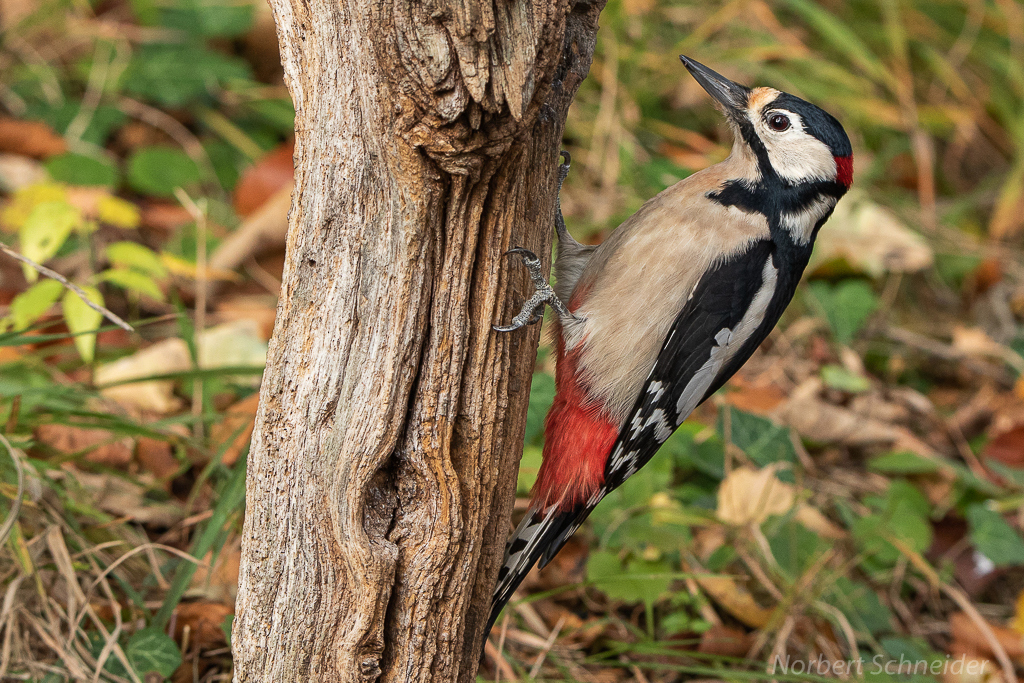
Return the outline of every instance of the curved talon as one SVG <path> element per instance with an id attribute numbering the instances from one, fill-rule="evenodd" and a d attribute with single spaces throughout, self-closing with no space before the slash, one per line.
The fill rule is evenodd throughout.
<path id="1" fill-rule="evenodd" d="M 513 247 L 506 251 L 504 255 L 508 256 L 516 254 L 524 254 L 524 259 L 531 259 L 536 260 L 537 258 L 535 254 L 531 251 L 525 248 L 521 247 Z"/>

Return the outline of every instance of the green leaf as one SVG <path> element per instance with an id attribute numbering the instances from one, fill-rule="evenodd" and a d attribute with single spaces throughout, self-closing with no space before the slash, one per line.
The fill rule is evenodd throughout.
<path id="1" fill-rule="evenodd" d="M 55 280 L 46 278 L 33 285 L 13 299 L 10 305 L 10 315 L 15 330 L 23 330 L 30 326 L 54 304 L 58 301 L 64 289 L 63 285 Z"/>
<path id="2" fill-rule="evenodd" d="M 855 629 L 875 636 L 892 630 L 892 613 L 880 600 L 877 593 L 862 582 L 856 582 L 844 576 L 837 576 L 827 589 L 826 600 L 829 604 L 833 604 L 845 614 Z"/>
<path id="3" fill-rule="evenodd" d="M 821 372 L 821 377 L 826 386 L 841 391 L 852 393 L 860 393 L 866 391 L 870 388 L 870 383 L 867 378 L 849 371 L 845 368 L 838 365 L 830 364 L 822 367 Z"/>
<path id="4" fill-rule="evenodd" d="M 157 277 L 164 277 L 168 273 L 158 254 L 145 246 L 131 241 L 122 241 L 108 245 L 106 249 L 106 256 L 112 265 L 128 268 Z"/>
<path id="5" fill-rule="evenodd" d="M 940 469 L 939 465 L 936 461 L 928 459 L 908 451 L 895 451 L 873 458 L 868 464 L 868 468 L 874 471 L 892 474 L 920 474 L 936 472 Z"/>
<path id="6" fill-rule="evenodd" d="M 616 553 L 605 551 L 597 551 L 590 554 L 587 564 L 587 579 L 597 588 L 606 594 L 610 599 L 628 602 L 639 602 L 649 606 L 662 597 L 667 591 L 673 579 L 671 566 L 665 561 L 650 562 L 638 559 L 631 559 L 624 568 Z"/>
<path id="7" fill-rule="evenodd" d="M 818 560 L 820 555 L 831 547 L 831 543 L 791 518 L 769 520 L 763 527 L 774 555 L 780 567 L 794 580 L 805 570 Z"/>
<path id="8" fill-rule="evenodd" d="M 132 635 L 128 642 L 125 652 L 131 665 L 140 676 L 155 671 L 165 678 L 171 676 L 181 664 L 182 660 L 181 652 L 173 639 L 161 630 L 154 628 L 145 628 Z"/>
<path id="9" fill-rule="evenodd" d="M 928 501 L 914 486 L 904 481 L 893 481 L 890 485 L 886 498 L 877 502 L 881 512 L 856 519 L 851 526 L 854 539 L 863 551 L 885 565 L 894 565 L 901 555 L 901 550 L 891 542 L 896 541 L 917 552 L 922 552 L 929 547 L 932 539 L 932 528 L 928 518 L 930 507 Z"/>
<path id="10" fill-rule="evenodd" d="M 19 241 L 22 254 L 37 263 L 43 263 L 57 253 L 75 228 L 82 224 L 82 217 L 78 209 L 65 201 L 46 201 L 34 206 L 19 231 Z M 37 271 L 23 263 L 25 278 L 30 282 L 35 282 L 38 277 Z"/>
<path id="11" fill-rule="evenodd" d="M 292 101 L 287 98 L 255 100 L 248 105 L 251 110 L 277 132 L 285 135 L 290 134 L 294 131 L 295 110 Z"/>
<path id="12" fill-rule="evenodd" d="M 79 354 L 86 363 L 91 363 L 94 357 L 96 334 L 81 334 L 98 329 L 102 320 L 102 314 L 92 309 L 75 293 L 67 290 L 63 298 L 62 304 L 65 321 L 70 332 L 76 335 L 74 341 Z M 81 288 L 92 302 L 102 306 L 104 302 L 102 295 L 96 287 L 85 286 Z"/>
<path id="13" fill-rule="evenodd" d="M 231 646 L 231 639 L 233 624 L 235 616 L 234 614 L 227 614 L 224 619 L 221 625 L 221 629 L 225 636 L 225 639 L 229 647 Z"/>
<path id="14" fill-rule="evenodd" d="M 252 25 L 254 7 L 251 3 L 233 2 L 218 2 L 211 0 L 181 0 L 173 4 L 167 4 L 159 7 L 158 21 L 163 27 L 179 30 L 187 34 L 209 37 L 235 37 L 245 33 Z"/>
<path id="15" fill-rule="evenodd" d="M 196 44 L 147 44 L 138 49 L 124 75 L 124 86 L 127 93 L 170 107 L 180 107 L 198 100 L 211 98 L 211 89 L 230 79 L 250 79 L 251 71 L 244 60 L 214 52 Z"/>
<path id="16" fill-rule="evenodd" d="M 118 286 L 150 297 L 159 301 L 165 300 L 164 294 L 151 276 L 134 270 L 116 268 L 104 271 L 97 276 L 98 281 L 109 282 Z"/>
<path id="17" fill-rule="evenodd" d="M 778 425 L 769 419 L 745 412 L 729 406 L 719 414 L 718 431 L 725 437 L 730 438 L 732 443 L 741 449 L 753 462 L 762 467 L 775 462 L 795 462 L 797 458 L 788 428 Z M 781 479 L 792 482 L 791 473 L 782 473 Z M 729 417 L 728 430 L 726 430 L 726 411 Z"/>
<path id="18" fill-rule="evenodd" d="M 71 153 L 67 153 L 48 158 L 43 166 L 54 180 L 72 185 L 83 186 L 94 186 L 115 187 L 118 183 L 118 171 L 114 166 L 102 160 L 89 156 Z"/>
<path id="19" fill-rule="evenodd" d="M 187 187 L 198 183 L 202 178 L 196 163 L 182 151 L 167 147 L 148 147 L 136 151 L 128 160 L 127 180 L 130 186 L 141 193 L 164 197 L 172 197 L 176 187 Z"/>
<path id="20" fill-rule="evenodd" d="M 999 513 L 989 508 L 983 503 L 977 503 L 968 507 L 966 513 L 971 539 L 977 551 L 983 554 L 998 567 L 1003 567 L 1024 565 L 1024 541 Z"/>
<path id="21" fill-rule="evenodd" d="M 842 281 L 833 287 L 824 282 L 818 281 L 812 282 L 809 287 L 811 299 L 818 311 L 827 321 L 837 342 L 848 346 L 878 306 L 877 298 L 869 285 L 861 280 L 854 279 Z"/>
<path id="22" fill-rule="evenodd" d="M 126 114 L 118 108 L 107 105 L 100 105 L 88 113 L 89 118 L 87 127 L 81 135 L 80 140 L 102 148 L 113 131 L 121 126 L 128 118 Z M 57 131 L 65 135 L 69 126 L 81 112 L 82 106 L 80 99 L 66 99 L 61 105 L 54 108 L 47 108 L 40 112 L 43 118 Z M 85 66 L 85 74 L 91 68 L 90 64 Z"/>

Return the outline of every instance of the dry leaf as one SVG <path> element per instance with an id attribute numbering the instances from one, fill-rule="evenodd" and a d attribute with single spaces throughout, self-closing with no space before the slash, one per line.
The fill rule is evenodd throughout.
<path id="1" fill-rule="evenodd" d="M 963 612 L 952 613 L 949 618 L 950 632 L 953 639 L 970 646 L 978 653 L 986 656 L 995 657 L 985 635 L 974 620 L 967 614 Z M 1010 658 L 1019 664 L 1024 663 L 1024 636 L 1009 628 L 986 622 L 999 643 L 1003 647 Z"/>
<path id="2" fill-rule="evenodd" d="M 237 592 L 240 563 L 241 541 L 240 537 L 234 536 L 218 550 L 216 560 L 212 568 L 207 570 L 213 557 L 213 552 L 208 553 L 203 559 L 205 566 L 198 566 L 187 594 L 191 597 L 214 601 L 230 605 L 234 605 Z"/>
<path id="3" fill-rule="evenodd" d="M 131 438 L 117 436 L 109 430 L 81 427 L 63 424 L 45 424 L 37 427 L 34 433 L 36 440 L 64 454 L 71 454 L 92 448 L 84 458 L 89 462 L 114 467 L 124 467 L 131 461 L 133 445 Z"/>
<path id="4" fill-rule="evenodd" d="M 189 649 L 208 650 L 226 645 L 226 638 L 222 626 L 227 616 L 233 614 L 233 610 L 231 606 L 216 602 L 200 601 L 196 602 L 181 603 L 174 611 L 174 638 L 180 645 L 186 628 L 188 632 Z"/>
<path id="5" fill-rule="evenodd" d="M 726 393 L 724 399 L 730 405 L 741 410 L 763 416 L 767 415 L 786 400 L 785 393 L 778 387 L 774 385 L 753 385 L 735 376 L 729 385 L 735 389 Z"/>
<path id="6" fill-rule="evenodd" d="M 281 188 L 291 187 L 294 176 L 293 158 L 294 150 L 294 140 L 283 144 L 259 159 L 243 173 L 235 187 L 233 201 L 236 212 L 243 217 L 247 217 L 254 212 Z"/>
<path id="7" fill-rule="evenodd" d="M 0 191 L 11 193 L 28 186 L 46 182 L 49 176 L 41 163 L 31 158 L 19 155 L 7 154 L 0 154 Z"/>
<path id="8" fill-rule="evenodd" d="M 774 610 L 762 607 L 748 590 L 731 578 L 714 576 L 699 575 L 694 578 L 704 591 L 717 603 L 734 617 L 751 628 L 762 628 L 771 620 Z"/>
<path id="9" fill-rule="evenodd" d="M 967 356 L 973 357 L 1002 359 L 1005 353 L 1005 347 L 992 339 L 985 331 L 978 327 L 970 328 L 959 326 L 954 326 L 952 336 L 952 347 Z"/>
<path id="10" fill-rule="evenodd" d="M 785 514 L 796 506 L 795 519 L 809 529 L 825 537 L 838 539 L 846 536 L 846 532 L 826 518 L 821 512 L 807 504 L 796 500 L 797 487 L 777 479 L 776 473 L 787 466 L 783 463 L 776 463 L 759 470 L 743 467 L 733 470 L 722 483 L 719 490 L 717 516 L 721 521 L 738 526 L 763 523 L 769 516 Z"/>
<path id="11" fill-rule="evenodd" d="M 839 202 L 827 227 L 819 233 L 808 270 L 812 271 L 826 263 L 842 260 L 858 271 L 877 277 L 889 272 L 909 273 L 921 271 L 931 267 L 935 257 L 926 239 L 911 230 L 885 208 L 867 198 L 867 194 L 854 192 Z"/>
<path id="12" fill-rule="evenodd" d="M 5 117 L 0 117 L 0 151 L 41 159 L 64 153 L 67 149 L 64 139 L 59 135 L 47 124 L 39 121 L 28 121 Z"/>
<path id="13" fill-rule="evenodd" d="M 774 420 L 797 431 L 802 437 L 824 444 L 840 444 L 859 447 L 880 445 L 907 450 L 924 457 L 935 457 L 935 451 L 905 428 L 873 419 L 849 409 L 829 403 L 821 399 L 822 382 L 815 377 L 807 380 L 791 393 L 790 399 L 775 410 L 771 416 Z"/>
<path id="14" fill-rule="evenodd" d="M 151 473 L 157 480 L 166 482 L 168 488 L 170 483 L 168 479 L 177 473 L 180 467 L 178 461 L 174 458 L 172 446 L 168 442 L 148 437 L 138 437 L 136 447 L 136 456 L 143 469 Z"/>
<path id="15" fill-rule="evenodd" d="M 744 657 L 754 642 L 753 637 L 740 629 L 720 624 L 716 624 L 702 634 L 698 648 L 699 652 L 721 656 L 732 657 Z"/>
<path id="16" fill-rule="evenodd" d="M 260 338 L 264 341 L 268 341 L 272 333 L 276 315 L 277 297 L 270 295 L 241 295 L 225 298 L 217 303 L 216 310 L 218 318 L 224 321 L 251 320 L 257 323 Z"/>
<path id="17" fill-rule="evenodd" d="M 259 393 L 257 392 L 231 406 L 226 410 L 222 419 L 211 428 L 211 444 L 216 452 L 223 449 L 222 463 L 229 466 L 234 464 L 249 441 L 253 431 L 254 421 L 259 402 Z"/>
<path id="18" fill-rule="evenodd" d="M 1019 468 L 1024 468 L 1024 424 L 1019 424 L 999 434 L 989 441 L 981 451 L 982 458 L 994 460 L 1010 467 Z"/>
<path id="19" fill-rule="evenodd" d="M 184 518 L 184 511 L 180 503 L 174 500 L 160 503 L 147 499 L 145 488 L 128 479 L 110 474 L 91 474 L 69 466 L 64 471 L 76 480 L 86 492 L 86 498 L 83 503 L 103 510 L 117 517 L 124 517 L 138 522 L 152 524 L 162 527 L 169 527 Z"/>
<path id="20" fill-rule="evenodd" d="M 771 516 L 783 515 L 795 505 L 795 487 L 779 480 L 775 474 L 784 464 L 776 463 L 758 470 L 746 467 L 735 468 L 725 479 L 719 489 L 716 515 L 722 522 L 739 526 L 762 523 Z"/>
<path id="21" fill-rule="evenodd" d="M 181 204 L 158 201 L 149 201 L 142 205 L 140 213 L 140 222 L 142 226 L 162 231 L 168 232 L 190 223 L 194 220 L 191 214 Z"/>
<path id="22" fill-rule="evenodd" d="M 107 385 L 134 379 L 189 370 L 192 366 L 187 344 L 181 339 L 172 338 L 163 340 L 131 355 L 96 368 L 94 375 L 94 384 L 99 387 L 102 395 L 124 406 L 128 406 L 163 414 L 181 409 L 182 401 L 174 396 L 174 380 L 151 380 L 111 386 Z"/>

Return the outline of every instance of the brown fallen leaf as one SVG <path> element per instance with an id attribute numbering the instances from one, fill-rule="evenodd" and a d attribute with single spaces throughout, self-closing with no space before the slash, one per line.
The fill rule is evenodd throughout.
<path id="1" fill-rule="evenodd" d="M 181 409 L 182 401 L 174 395 L 174 380 L 152 380 L 122 384 L 115 383 L 151 376 L 186 371 L 193 366 L 187 344 L 182 339 L 170 338 L 156 343 L 131 355 L 96 368 L 93 380 L 103 396 L 125 406 L 165 414 Z"/>
<path id="2" fill-rule="evenodd" d="M 829 403 L 821 398 L 822 382 L 817 378 L 810 378 L 793 391 L 788 401 L 778 407 L 771 415 L 773 419 L 795 430 L 803 437 L 824 444 L 841 444 L 849 446 L 886 446 L 910 451 L 923 457 L 935 457 L 936 453 L 933 448 L 919 439 L 904 427 L 872 419 L 847 408 Z"/>
<path id="3" fill-rule="evenodd" d="M 225 298 L 217 303 L 215 310 L 219 319 L 224 321 L 251 320 L 257 323 L 261 339 L 267 342 L 271 336 L 276 315 L 277 298 L 271 295 L 238 295 Z"/>
<path id="4" fill-rule="evenodd" d="M 205 650 L 222 647 L 227 644 L 222 626 L 227 616 L 233 614 L 233 607 L 218 602 L 202 601 L 181 603 L 174 611 L 174 638 L 179 644 L 183 642 L 183 638 L 186 628 L 188 629 L 188 642 L 190 651 Z"/>
<path id="5" fill-rule="evenodd" d="M 49 177 L 45 169 L 40 162 L 29 157 L 12 154 L 0 154 L 0 190 L 11 193 L 28 186 L 45 182 Z"/>
<path id="6" fill-rule="evenodd" d="M 187 594 L 190 598 L 198 598 L 234 606 L 237 593 L 240 563 L 241 537 L 233 536 L 219 549 L 212 568 L 208 569 L 213 558 L 212 551 L 203 558 L 204 565 L 197 568 Z"/>
<path id="7" fill-rule="evenodd" d="M 744 657 L 754 642 L 753 636 L 740 629 L 720 624 L 716 624 L 702 634 L 698 651 L 704 653 L 728 657 Z"/>
<path id="8" fill-rule="evenodd" d="M 939 678 L 944 683 L 1005 683 L 1005 678 L 998 663 L 977 654 L 972 645 L 958 641 L 952 641 L 948 648 L 949 659 L 944 662 Z"/>
<path id="9" fill-rule="evenodd" d="M 181 204 L 159 201 L 150 201 L 143 204 L 140 211 L 140 225 L 164 232 L 168 232 L 194 221 L 191 215 Z"/>
<path id="10" fill-rule="evenodd" d="M 863 193 L 853 192 L 837 206 L 830 222 L 834 229 L 821 231 L 807 271 L 811 272 L 831 262 L 842 261 L 858 272 L 864 272 L 874 277 L 879 277 L 887 272 L 917 272 L 929 268 L 935 259 L 927 240 L 904 225 L 893 213 L 871 200 Z"/>
<path id="11" fill-rule="evenodd" d="M 767 415 L 786 400 L 786 395 L 780 388 L 774 385 L 753 385 L 738 375 L 730 381 L 729 386 L 732 390 L 727 392 L 724 397 L 726 403 L 738 409 L 759 415 Z"/>
<path id="12" fill-rule="evenodd" d="M 39 159 L 44 159 L 67 151 L 66 141 L 46 123 L 39 121 L 31 121 L 21 120 L 9 117 L 0 117 L 0 151 L 6 152 Z"/>
<path id="13" fill-rule="evenodd" d="M 287 186 L 291 187 L 294 176 L 293 156 L 294 152 L 294 140 L 280 145 L 259 159 L 243 173 L 235 187 L 233 203 L 236 211 L 241 217 L 247 217 L 254 212 L 279 190 Z"/>
<path id="14" fill-rule="evenodd" d="M 774 609 L 765 608 L 758 603 L 748 589 L 730 577 L 699 575 L 694 578 L 708 596 L 738 620 L 749 627 L 757 629 L 763 627 L 769 623 L 774 613 Z"/>
<path id="15" fill-rule="evenodd" d="M 235 229 L 233 233 L 218 246 L 210 256 L 209 265 L 213 269 L 230 271 L 238 267 L 249 258 L 269 249 L 283 246 L 287 232 L 287 218 L 291 203 L 291 194 L 294 186 L 290 184 L 279 189 L 269 197 Z"/>
<path id="16" fill-rule="evenodd" d="M 758 470 L 747 467 L 738 467 L 730 472 L 719 488 L 716 515 L 723 522 L 738 526 L 761 523 L 770 517 L 782 515 L 792 509 L 796 500 L 796 487 L 779 480 L 776 474 L 783 464 L 776 463 Z"/>
<path id="17" fill-rule="evenodd" d="M 63 424 L 42 424 L 35 429 L 34 436 L 38 441 L 64 454 L 70 454 L 90 449 L 84 458 L 89 462 L 123 469 L 132 459 L 133 441 L 126 437 L 119 437 L 109 430 L 82 427 Z"/>
<path id="18" fill-rule="evenodd" d="M 966 521 L 953 515 L 949 515 L 943 519 L 933 523 L 933 541 L 926 553 L 926 557 L 938 566 L 947 561 L 953 561 L 954 577 L 970 598 L 975 598 L 987 589 L 1003 572 L 995 568 L 990 561 L 983 559 L 966 539 L 968 529 Z"/>
<path id="19" fill-rule="evenodd" d="M 950 633 L 953 639 L 969 646 L 982 656 L 994 657 L 991 646 L 986 637 L 972 618 L 964 612 L 956 612 L 949 616 Z M 987 622 L 996 639 L 1005 650 L 1007 655 L 1018 664 L 1024 664 L 1024 636 L 1010 628 Z"/>
<path id="20" fill-rule="evenodd" d="M 225 411 L 222 419 L 211 428 L 211 444 L 215 452 L 223 449 L 222 464 L 230 466 L 235 463 L 250 440 L 253 430 L 256 413 L 259 403 L 259 393 L 257 392 L 234 404 Z"/>
<path id="21" fill-rule="evenodd" d="M 149 472 L 159 481 L 164 483 L 166 489 L 171 484 L 168 480 L 180 470 L 180 465 L 174 457 L 172 445 L 166 441 L 147 437 L 138 437 L 136 444 L 136 456 L 143 469 Z"/>
<path id="22" fill-rule="evenodd" d="M 983 460 L 994 460 L 1007 466 L 1017 468 L 1024 468 L 1024 424 L 1018 424 L 994 437 L 983 448 L 981 454 Z"/>
<path id="23" fill-rule="evenodd" d="M 756 470 L 748 467 L 739 467 L 730 472 L 719 488 L 716 514 L 721 521 L 738 526 L 761 523 L 771 516 L 783 515 L 796 506 L 795 519 L 810 530 L 829 538 L 842 538 L 846 535 L 843 530 L 831 522 L 816 509 L 805 503 L 797 501 L 797 487 L 779 480 L 776 473 L 786 466 L 782 462 Z"/>
<path id="24" fill-rule="evenodd" d="M 117 517 L 124 517 L 146 524 L 151 524 L 162 527 L 169 527 L 184 518 L 184 510 L 181 504 L 173 499 L 166 502 L 156 502 L 146 497 L 146 488 L 126 478 L 107 473 L 101 474 L 86 473 L 67 464 L 62 474 L 71 477 L 79 483 L 84 491 L 84 496 L 80 503 L 92 507 L 96 507 Z"/>

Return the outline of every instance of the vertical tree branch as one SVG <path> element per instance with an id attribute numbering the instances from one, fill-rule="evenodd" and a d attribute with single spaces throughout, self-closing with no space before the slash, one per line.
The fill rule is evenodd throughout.
<path id="1" fill-rule="evenodd" d="M 296 177 L 282 290 L 250 455 L 240 588 L 233 640 L 237 681 L 474 681 L 490 594 L 505 541 L 539 330 L 499 336 L 490 329 L 530 292 L 524 273 L 505 269 L 504 251 L 515 244 L 550 254 L 557 155 L 568 105 L 590 66 L 601 3 L 522 0 L 374 4 L 361 0 L 337 3 L 273 0 L 286 78 L 296 106 Z"/>

